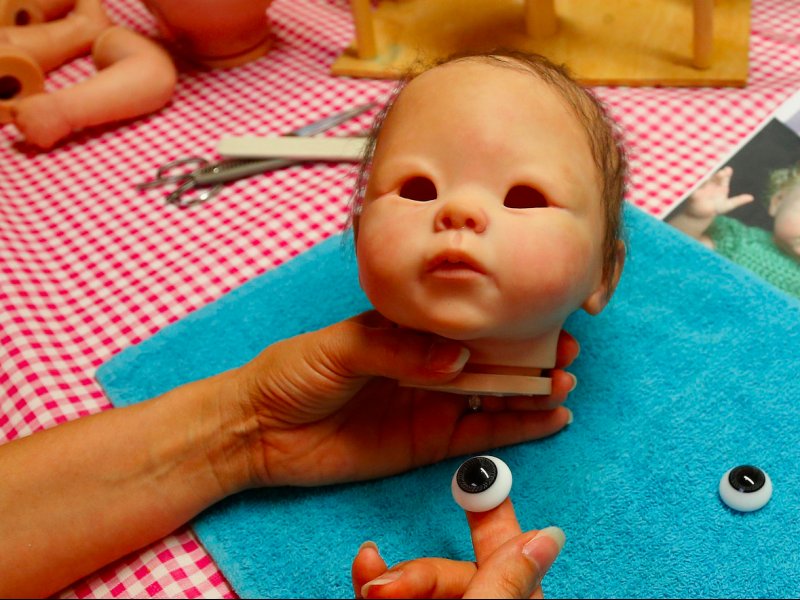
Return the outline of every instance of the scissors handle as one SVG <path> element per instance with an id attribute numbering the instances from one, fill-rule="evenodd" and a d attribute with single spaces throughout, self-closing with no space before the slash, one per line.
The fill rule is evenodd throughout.
<path id="1" fill-rule="evenodd" d="M 187 208 L 207 201 L 216 196 L 222 190 L 223 184 L 217 184 L 210 188 L 198 189 L 195 180 L 190 178 L 186 180 L 175 190 L 167 196 L 166 202 L 181 208 Z M 195 193 L 190 194 L 191 190 Z"/>
<path id="2" fill-rule="evenodd" d="M 167 196 L 167 202 L 183 208 L 204 202 L 213 197 L 221 190 L 224 183 L 303 162 L 295 158 L 277 158 L 257 159 L 227 158 L 211 164 L 203 157 L 189 157 L 169 162 L 158 170 L 155 179 L 136 185 L 140 190 L 164 183 L 177 183 L 179 187 Z M 304 137 L 318 134 L 350 119 L 376 106 L 374 102 L 369 103 L 329 116 L 292 131 L 286 135 Z M 197 163 L 199 168 L 187 173 L 168 174 L 174 167 Z M 194 189 L 195 193 L 189 194 Z"/>
<path id="3" fill-rule="evenodd" d="M 253 160 L 241 159 L 228 159 L 217 162 L 197 170 L 191 175 L 196 186 L 205 186 L 228 182 L 272 170 L 299 163 L 301 161 L 279 158 Z"/>

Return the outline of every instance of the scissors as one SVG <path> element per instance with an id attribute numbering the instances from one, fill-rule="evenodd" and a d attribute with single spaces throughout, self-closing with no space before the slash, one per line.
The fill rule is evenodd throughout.
<path id="1" fill-rule="evenodd" d="M 136 188 L 140 190 L 171 183 L 177 184 L 177 188 L 166 197 L 166 202 L 184 208 L 202 203 L 214 197 L 221 191 L 224 183 L 303 162 L 302 160 L 281 158 L 255 159 L 244 159 L 230 158 L 213 162 L 199 156 L 191 156 L 168 162 L 157 169 L 155 177 L 151 180 L 137 184 Z M 377 106 L 376 102 L 370 102 L 345 111 L 331 115 L 289 132 L 288 136 L 308 137 L 324 132 Z M 191 190 L 199 189 L 197 193 L 190 195 Z"/>

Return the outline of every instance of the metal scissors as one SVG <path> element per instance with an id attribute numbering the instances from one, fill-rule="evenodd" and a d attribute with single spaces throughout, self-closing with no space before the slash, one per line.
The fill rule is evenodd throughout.
<path id="1" fill-rule="evenodd" d="M 171 183 L 177 184 L 177 188 L 166 197 L 166 202 L 184 208 L 204 202 L 214 197 L 221 191 L 224 183 L 303 162 L 295 159 L 272 158 L 266 159 L 225 159 L 213 162 L 198 155 L 170 161 L 157 169 L 155 177 L 151 180 L 137 184 L 136 188 L 140 190 Z M 374 101 L 345 111 L 328 116 L 292 131 L 285 135 L 305 137 L 316 135 L 359 115 L 377 106 Z M 180 167 L 195 167 L 188 172 Z M 190 195 L 191 191 L 197 189 L 197 193 Z"/>

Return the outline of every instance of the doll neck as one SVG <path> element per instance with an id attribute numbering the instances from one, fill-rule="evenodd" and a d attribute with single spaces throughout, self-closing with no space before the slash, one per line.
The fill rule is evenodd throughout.
<path id="1" fill-rule="evenodd" d="M 555 366 L 557 345 L 560 332 L 560 327 L 536 337 L 517 340 L 487 338 L 462 342 L 470 351 L 470 357 L 468 365 L 475 367 L 482 365 L 498 368 L 504 367 L 521 372 L 532 369 L 549 369 Z"/>
<path id="2" fill-rule="evenodd" d="M 474 396 L 487 395 L 500 396 L 523 395 L 539 395 L 551 393 L 551 380 L 548 373 L 542 371 L 555 367 L 556 351 L 561 326 L 534 338 L 519 340 L 485 338 L 477 340 L 461 341 L 471 352 L 469 361 L 460 374 L 454 379 L 446 384 L 435 386 L 419 386 L 401 381 L 400 385 Z"/>

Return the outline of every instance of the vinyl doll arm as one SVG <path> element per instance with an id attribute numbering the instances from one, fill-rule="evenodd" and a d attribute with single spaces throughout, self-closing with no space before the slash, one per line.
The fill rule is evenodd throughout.
<path id="1" fill-rule="evenodd" d="M 43 71 L 48 72 L 73 59 L 89 53 L 95 41 L 111 24 L 99 2 L 94 0 L 80 2 L 73 12 L 61 19 L 20 27 L 0 27 L 0 43 L 9 44 L 27 53 L 39 64 Z M 55 3 L 49 9 L 56 10 L 65 8 Z"/>
<path id="2" fill-rule="evenodd" d="M 85 81 L 50 94 L 37 94 L 13 103 L 12 116 L 14 123 L 30 144 L 47 150 L 72 133 L 88 127 L 114 122 L 154 112 L 168 103 L 173 93 L 177 77 L 176 69 L 168 53 L 156 43 L 132 31 L 119 27 L 112 27 L 103 32 L 93 44 L 93 57 L 99 73 Z"/>

